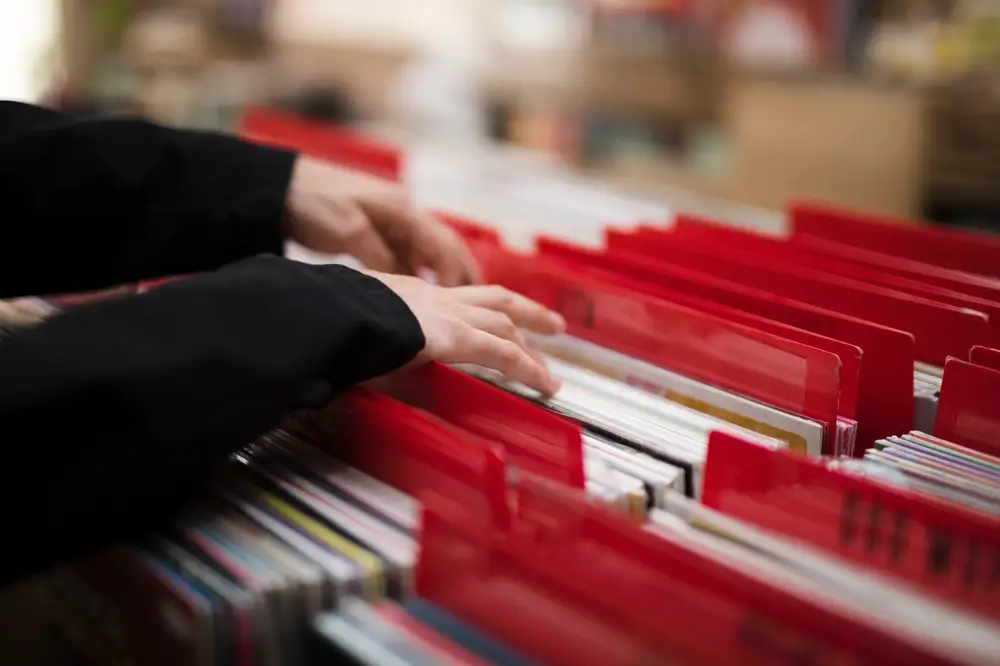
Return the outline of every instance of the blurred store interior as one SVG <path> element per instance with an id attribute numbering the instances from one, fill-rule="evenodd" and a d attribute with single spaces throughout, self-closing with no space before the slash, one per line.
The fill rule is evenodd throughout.
<path id="1" fill-rule="evenodd" d="M 900 216 L 985 229 L 1000 229 L 1000 38 L 1000 2 L 989 0 L 364 0 L 3 0 L 3 96 L 47 101 L 81 113 L 134 111 L 182 126 L 231 127 L 245 105 L 267 101 L 331 121 L 357 123 L 428 145 L 477 146 L 504 144 L 543 154 L 560 167 L 654 198 L 681 193 L 780 211 L 791 198 L 815 198 Z"/>

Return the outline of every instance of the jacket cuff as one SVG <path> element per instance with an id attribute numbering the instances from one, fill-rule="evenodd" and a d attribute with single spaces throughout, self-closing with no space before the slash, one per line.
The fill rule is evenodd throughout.
<path id="1" fill-rule="evenodd" d="M 342 370 L 353 382 L 362 382 L 397 370 L 416 358 L 426 345 L 426 339 L 420 323 L 409 307 L 397 294 L 378 279 L 348 267 L 336 264 L 328 264 L 313 268 L 327 279 L 338 282 L 343 293 L 354 293 L 359 321 L 366 321 L 368 330 L 362 333 L 357 341 L 360 353 L 343 356 L 339 361 Z M 374 355 L 369 351 L 361 352 L 373 339 L 378 341 L 378 353 Z"/>
<path id="2" fill-rule="evenodd" d="M 298 155 L 294 152 L 255 144 L 232 136 L 207 132 L 180 132 L 175 135 L 186 160 L 182 162 L 197 167 L 198 179 L 189 178 L 185 186 L 187 203 L 197 209 L 201 202 L 210 202 L 207 207 L 216 209 L 208 216 L 218 218 L 215 233 L 221 235 L 222 245 L 229 248 L 230 261 L 263 253 L 283 255 L 286 235 L 285 212 L 287 197 Z"/>

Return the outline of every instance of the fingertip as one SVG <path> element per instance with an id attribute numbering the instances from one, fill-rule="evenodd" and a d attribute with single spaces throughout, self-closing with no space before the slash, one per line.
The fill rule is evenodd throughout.
<path id="1" fill-rule="evenodd" d="M 549 376 L 549 379 L 547 383 L 546 388 L 542 393 L 543 398 L 548 399 L 554 397 L 562 387 L 562 380 L 555 377 Z"/>
<path id="2" fill-rule="evenodd" d="M 534 387 L 541 395 L 544 398 L 549 398 L 555 395 L 561 387 L 562 383 L 560 379 L 552 375 L 544 361 L 540 359 L 536 361 L 536 371 L 537 383 Z"/>

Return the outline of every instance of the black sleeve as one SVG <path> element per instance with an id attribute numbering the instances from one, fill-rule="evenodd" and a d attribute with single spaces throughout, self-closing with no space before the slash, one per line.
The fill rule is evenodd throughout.
<path id="1" fill-rule="evenodd" d="M 413 358 L 426 344 L 419 324 L 405 304 L 379 281 L 342 266 L 310 266 L 270 255 L 244 261 L 212 274 L 183 279 L 148 293 L 69 311 L 0 343 L 0 438 L 4 479 L 0 487 L 4 546 L 0 550 L 0 584 L 28 574 L 144 528 L 191 497 L 218 461 L 276 425 L 311 385 L 326 380 L 333 392 L 398 368 Z"/>
<path id="2" fill-rule="evenodd" d="M 282 253 L 284 203 L 295 160 L 295 154 L 257 146 L 220 134 L 176 130 L 130 118 L 68 119 L 50 110 L 10 102 L 0 104 L 0 298 L 90 290 L 139 279 L 207 271 L 259 253 Z"/>

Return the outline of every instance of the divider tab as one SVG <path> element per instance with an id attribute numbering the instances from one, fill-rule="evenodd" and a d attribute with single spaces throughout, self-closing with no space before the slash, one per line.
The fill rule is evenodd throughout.
<path id="1" fill-rule="evenodd" d="M 859 476 L 832 469 L 821 463 L 780 451 L 772 451 L 721 433 L 711 434 L 702 496 L 703 504 L 727 514 L 810 543 L 835 554 L 894 576 L 923 590 L 982 613 L 1000 620 L 1000 519 L 927 495 L 914 493 Z"/>
<path id="2" fill-rule="evenodd" d="M 458 427 L 485 439 L 503 444 L 507 464 L 581 490 L 585 482 L 580 428 L 554 414 L 479 380 L 437 363 L 432 363 L 410 370 L 401 371 L 372 383 L 374 387 L 400 400 L 431 413 Z"/>
<path id="3" fill-rule="evenodd" d="M 993 277 L 1000 277 L 1000 241 L 984 234 L 939 228 L 914 220 L 902 220 L 883 215 L 854 211 L 819 203 L 802 202 L 790 205 L 789 214 L 795 235 L 813 236 L 872 250 L 890 252 L 894 255 L 951 269 Z"/>
<path id="4" fill-rule="evenodd" d="M 595 280 L 540 258 L 516 254 L 500 247 L 480 247 L 480 256 L 487 280 L 508 287 L 564 314 L 570 334 L 676 372 L 810 418 L 825 424 L 836 422 L 840 360 L 835 355 L 687 308 Z"/>
<path id="5" fill-rule="evenodd" d="M 369 173 L 388 180 L 398 181 L 402 175 L 402 157 L 399 149 L 365 135 L 357 131 L 300 117 L 279 110 L 260 107 L 247 109 L 241 119 L 239 133 L 248 140 L 302 153 L 311 157 Z"/>
<path id="6" fill-rule="evenodd" d="M 1000 371 L 968 363 L 958 359 L 949 359 L 945 367 L 934 425 L 934 436 L 945 439 L 989 455 L 1000 457 Z"/>
<path id="7" fill-rule="evenodd" d="M 1000 350 L 982 346 L 974 346 L 970 351 L 970 363 L 995 370 L 1000 371 Z"/>
<path id="8" fill-rule="evenodd" d="M 416 497 L 431 490 L 474 509 L 482 518 L 500 526 L 508 526 L 510 521 L 505 463 L 500 445 L 477 437 L 415 408 L 365 388 L 356 388 L 343 395 L 317 415 L 307 427 L 309 439 L 343 461 Z"/>

